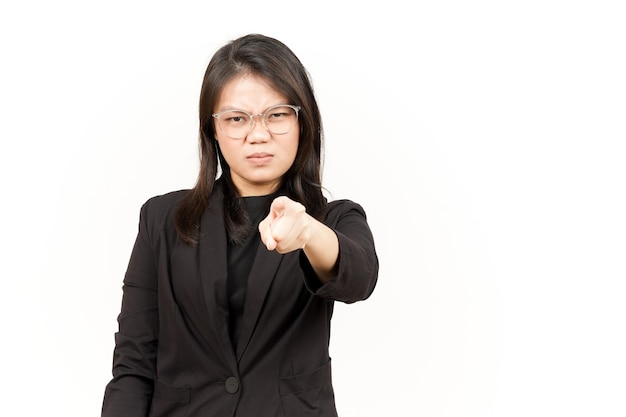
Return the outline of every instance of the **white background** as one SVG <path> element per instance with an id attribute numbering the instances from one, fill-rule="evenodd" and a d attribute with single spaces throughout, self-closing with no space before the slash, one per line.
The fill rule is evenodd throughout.
<path id="1" fill-rule="evenodd" d="M 350 198 L 364 205 L 375 236 L 381 265 L 378 288 L 367 302 L 336 306 L 331 347 L 338 409 L 342 417 L 393 416 L 626 416 L 626 220 L 626 124 L 626 15 L 615 1 L 363 1 L 344 6 L 340 1 L 278 2 L 221 1 L 165 2 L 39 0 L 0 5 L 0 112 L 2 212 L 1 368 L 0 414 L 15 416 L 98 416 L 111 369 L 113 340 L 121 297 L 121 284 L 137 228 L 139 208 L 148 197 L 194 185 L 197 168 L 197 102 L 204 69 L 214 51 L 229 40 L 254 31 L 281 39 L 297 53 L 311 74 L 326 127 L 325 185 L 332 198 Z"/>

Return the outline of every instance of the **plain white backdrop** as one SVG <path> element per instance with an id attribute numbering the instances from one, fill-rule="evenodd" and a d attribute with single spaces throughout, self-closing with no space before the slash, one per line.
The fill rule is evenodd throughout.
<path id="1" fill-rule="evenodd" d="M 0 5 L 0 158 L 2 250 L 1 330 L 2 378 L 0 413 L 13 416 L 99 416 L 104 386 L 109 380 L 123 277 L 136 232 L 140 205 L 151 196 L 194 185 L 197 168 L 197 102 L 204 69 L 214 51 L 231 39 L 253 31 L 276 37 L 291 47 L 311 73 L 326 127 L 325 185 L 330 199 L 349 198 L 363 204 L 375 236 L 381 265 L 378 288 L 367 302 L 336 306 L 331 346 L 338 411 L 342 417 L 417 416 L 435 417 L 624 416 L 626 384 L 626 120 L 626 16 L 618 1 L 492 1 L 384 2 L 142 1 L 34 1 Z"/>

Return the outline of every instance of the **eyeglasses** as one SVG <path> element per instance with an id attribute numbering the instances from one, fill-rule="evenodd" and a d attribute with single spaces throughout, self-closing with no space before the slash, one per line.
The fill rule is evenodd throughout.
<path id="1" fill-rule="evenodd" d="M 242 110 L 229 110 L 219 113 L 212 114 L 212 117 L 216 119 L 221 132 L 232 139 L 241 139 L 245 137 L 254 129 L 255 121 L 255 117 L 260 116 L 264 127 L 272 134 L 281 135 L 288 133 L 296 124 L 298 120 L 298 114 L 301 107 L 292 105 L 287 105 L 281 104 L 269 108 L 262 113 L 258 114 L 251 114 Z"/>

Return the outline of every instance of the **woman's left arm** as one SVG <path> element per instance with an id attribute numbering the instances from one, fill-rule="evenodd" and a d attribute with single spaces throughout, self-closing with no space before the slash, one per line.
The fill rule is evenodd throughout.
<path id="1" fill-rule="evenodd" d="M 269 250 L 275 250 L 281 253 L 288 253 L 301 248 L 320 283 L 314 290 L 324 296 L 350 302 L 365 298 L 371 293 L 376 282 L 378 269 L 378 262 L 371 233 L 365 219 L 365 214 L 357 204 L 346 202 L 345 210 L 338 210 L 342 215 L 329 221 L 337 228 L 332 228 L 314 218 L 306 213 L 304 206 L 286 197 L 279 197 L 273 201 L 269 215 L 260 223 L 259 228 L 262 240 Z"/>

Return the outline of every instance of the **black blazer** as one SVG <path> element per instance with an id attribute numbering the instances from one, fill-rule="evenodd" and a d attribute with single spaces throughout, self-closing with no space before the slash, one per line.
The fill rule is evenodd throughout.
<path id="1" fill-rule="evenodd" d="M 319 282 L 301 250 L 283 255 L 267 250 L 260 241 L 249 278 L 238 349 L 233 351 L 228 330 L 227 267 L 227 238 L 224 225 L 221 187 L 217 187 L 200 222 L 200 243 L 192 248 L 177 238 L 174 223 L 174 210 L 188 191 L 179 191 L 150 199 L 142 206 L 138 234 L 124 280 L 123 297 L 113 361 L 113 378 L 106 387 L 102 412 L 103 417 L 185 417 L 202 416 L 283 417 L 336 416 L 329 353 L 330 322 L 335 300 L 350 303 L 367 298 L 373 290 L 377 279 L 378 263 L 373 240 L 363 209 L 355 203 L 345 200 L 329 203 L 324 222 L 338 234 L 340 252 L 337 276 L 324 285 Z"/>

